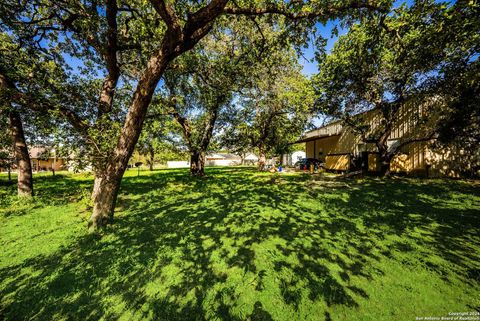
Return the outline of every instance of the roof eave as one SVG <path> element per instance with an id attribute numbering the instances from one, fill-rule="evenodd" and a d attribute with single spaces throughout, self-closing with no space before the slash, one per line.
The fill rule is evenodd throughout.
<path id="1" fill-rule="evenodd" d="M 291 144 L 302 143 L 308 142 L 330 137 L 340 136 L 342 134 L 333 134 L 331 135 L 325 135 L 319 136 L 305 137 L 300 139 L 296 141 L 291 143 Z"/>

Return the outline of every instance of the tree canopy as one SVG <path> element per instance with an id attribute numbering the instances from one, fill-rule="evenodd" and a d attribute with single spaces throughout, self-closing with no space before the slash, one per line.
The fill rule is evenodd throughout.
<path id="1" fill-rule="evenodd" d="M 301 72 L 295 53 L 291 50 L 285 50 L 272 53 L 270 63 L 266 63 L 255 70 L 254 85 L 242 92 L 234 109 L 229 114 L 228 124 L 221 136 L 222 144 L 232 151 L 243 153 L 254 150 L 260 154 L 261 162 L 265 161 L 266 155 L 281 154 L 288 152 L 290 144 L 297 139 L 307 127 L 313 115 L 312 107 L 314 97 L 310 82 Z"/>
<path id="2" fill-rule="evenodd" d="M 21 1 L 7 0 L 0 4 L 0 30 L 19 51 L 18 62 L 27 66 L 40 66 L 39 71 L 15 73 L 15 64 L 8 64 L 2 59 L 0 73 L 15 85 L 8 92 L 8 98 L 22 105 L 50 115 L 69 124 L 65 128 L 75 133 L 79 142 L 85 142 L 84 149 L 90 157 L 95 173 L 95 183 L 92 195 L 94 207 L 90 223 L 92 230 L 111 221 L 121 180 L 140 135 L 151 102 L 166 72 L 175 67 L 175 60 L 194 48 L 198 43 L 221 24 L 221 17 L 245 16 L 254 19 L 258 16 L 267 16 L 271 25 L 282 25 L 282 39 L 289 39 L 297 48 L 308 39 L 317 22 L 323 23 L 330 19 L 341 18 L 357 18 L 371 11 L 386 10 L 390 2 L 384 1 L 312 1 L 302 2 L 280 1 L 231 1 L 225 0 L 199 1 L 155 1 L 117 0 L 93 1 L 88 0 L 68 1 L 53 1 L 47 0 Z M 29 65 L 31 56 L 35 62 Z M 227 35 L 231 30 L 225 29 Z"/>
<path id="3" fill-rule="evenodd" d="M 395 122 L 400 116 L 401 110 L 409 103 L 419 106 L 427 103 L 434 106 L 430 108 L 443 113 L 442 121 L 436 124 L 424 123 L 428 128 L 424 138 L 438 137 L 438 129 L 457 125 L 464 129 L 467 121 L 455 116 L 457 110 L 468 111 L 468 120 L 475 113 L 478 118 L 478 109 L 470 108 L 472 97 L 478 97 L 478 78 L 479 52 L 480 18 L 478 4 L 463 2 L 450 4 L 426 0 L 417 1 L 410 6 L 403 4 L 388 13 L 375 13 L 352 26 L 346 35 L 341 36 L 330 54 L 320 61 L 319 73 L 314 80 L 317 96 L 317 107 L 321 112 L 344 120 L 346 124 L 361 135 L 365 141 L 375 143 L 381 156 L 385 172 L 391 159 L 409 140 L 405 140 L 394 149 L 387 147 L 387 140 Z M 381 116 L 380 126 L 374 128 L 359 117 L 351 117 L 364 111 L 377 109 Z M 446 90 L 447 86 L 457 87 L 455 91 Z"/>

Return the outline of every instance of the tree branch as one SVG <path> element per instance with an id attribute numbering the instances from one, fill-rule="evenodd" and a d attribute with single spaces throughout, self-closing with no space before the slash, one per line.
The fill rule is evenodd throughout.
<path id="1" fill-rule="evenodd" d="M 212 23 L 218 16 L 224 12 L 225 5 L 228 3 L 228 0 L 212 0 L 209 4 L 203 7 L 193 14 L 189 15 L 187 22 L 183 30 L 183 33 L 185 37 L 184 42 L 185 47 L 187 50 L 191 48 L 210 31 Z"/>
<path id="2" fill-rule="evenodd" d="M 176 14 L 175 10 L 172 6 L 167 4 L 164 0 L 152 0 L 149 2 L 151 2 L 155 10 L 166 24 L 168 29 L 169 29 L 177 33 L 181 32 L 181 27 L 178 16 Z"/>
<path id="3" fill-rule="evenodd" d="M 39 111 L 44 112 L 52 110 L 57 110 L 66 118 L 68 122 L 86 137 L 88 137 L 88 133 L 87 131 L 89 127 L 85 121 L 73 111 L 63 106 L 59 106 L 58 108 L 47 101 L 35 99 L 31 99 L 33 95 L 28 95 L 20 91 L 10 79 L 2 73 L 0 73 L 0 88 L 3 88 L 1 100 L 12 101 L 17 103 L 34 111 Z"/>
<path id="4" fill-rule="evenodd" d="M 208 112 L 204 134 L 203 134 L 201 143 L 200 144 L 202 150 L 206 150 L 210 142 L 218 115 L 219 110 L 224 101 L 225 97 L 224 95 L 220 95 L 216 97 L 216 101 L 214 106 Z"/>
<path id="5" fill-rule="evenodd" d="M 106 43 L 105 48 L 102 48 L 103 57 L 105 61 L 108 73 L 104 80 L 100 96 L 98 113 L 98 117 L 100 117 L 104 114 L 111 111 L 113 103 L 113 98 L 117 84 L 120 75 L 120 71 L 117 59 L 117 53 L 119 49 L 118 43 L 117 26 L 116 18 L 117 18 L 118 9 L 116 0 L 107 0 L 106 5 L 106 15 L 108 28 L 106 32 Z"/>
<path id="6" fill-rule="evenodd" d="M 227 14 L 240 15 L 255 16 L 269 14 L 276 14 L 284 16 L 291 20 L 310 19 L 331 16 L 337 16 L 349 9 L 368 9 L 385 11 L 384 7 L 369 1 L 360 1 L 356 2 L 348 3 L 346 5 L 334 6 L 311 11 L 303 11 L 295 12 L 285 6 L 269 5 L 265 8 L 247 7 L 249 8 L 241 7 L 225 7 L 223 12 Z"/>

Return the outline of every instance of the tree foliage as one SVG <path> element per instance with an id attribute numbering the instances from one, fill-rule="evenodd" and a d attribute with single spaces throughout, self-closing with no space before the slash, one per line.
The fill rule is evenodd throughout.
<path id="1" fill-rule="evenodd" d="M 233 151 L 243 153 L 255 150 L 260 154 L 260 158 L 264 158 L 268 155 L 278 155 L 288 152 L 290 144 L 306 129 L 312 116 L 313 94 L 310 82 L 301 72 L 295 55 L 292 51 L 285 50 L 274 53 L 271 61 L 255 71 L 255 79 L 254 86 L 243 92 L 240 96 L 235 110 L 230 113 L 229 126 L 225 128 L 221 140 L 224 146 Z"/>
<path id="2" fill-rule="evenodd" d="M 452 103 L 462 101 L 472 99 L 462 93 L 464 89 L 472 95 L 478 95 L 478 75 L 469 71 L 478 69 L 480 23 L 479 25 L 478 4 L 463 2 L 451 4 L 422 0 L 411 5 L 403 4 L 389 13 L 378 13 L 353 25 L 347 34 L 340 37 L 332 52 L 321 61 L 319 74 L 315 78 L 317 98 L 317 106 L 321 112 L 343 119 L 348 126 L 361 135 L 363 141 L 374 143 L 381 155 L 384 171 L 388 171 L 390 160 L 402 146 L 420 137 L 413 137 L 409 140 L 405 140 L 392 149 L 386 144 L 394 123 L 399 119 L 401 111 L 408 104 L 419 106 L 423 104 L 431 105 L 428 118 L 435 111 L 442 111 L 445 120 L 439 126 L 444 128 L 450 123 L 446 119 L 453 120 L 456 108 Z M 351 117 L 364 111 L 377 109 L 381 117 L 380 125 L 374 128 L 359 117 Z M 432 138 L 437 135 L 437 126 L 424 122 L 424 139 Z M 464 129 L 466 124 L 452 121 Z M 449 83 L 453 91 L 446 89 Z M 417 126 L 423 125 L 419 120 Z"/>
<path id="3" fill-rule="evenodd" d="M 185 145 L 191 155 L 191 164 L 192 174 L 203 174 L 204 155 L 215 135 L 229 130 L 229 118 L 240 109 L 244 103 L 249 103 L 244 99 L 248 94 L 252 100 L 254 95 L 258 96 L 265 95 L 260 100 L 276 99 L 272 104 L 284 104 L 292 103 L 293 99 L 287 96 L 287 90 L 292 96 L 297 89 L 303 90 L 302 84 L 283 83 L 283 96 L 265 92 L 279 90 L 272 80 L 267 84 L 264 79 L 270 77 L 279 77 L 282 71 L 284 76 L 289 72 L 293 72 L 296 78 L 300 75 L 292 45 L 280 37 L 283 32 L 283 28 L 275 28 L 263 19 L 253 20 L 243 17 L 231 20 L 221 19 L 217 28 L 202 40 L 195 49 L 176 60 L 176 67 L 165 73 L 165 92 L 163 96 L 167 113 L 171 114 L 177 122 Z M 275 112 L 281 117 L 286 111 L 279 112 L 280 106 Z M 276 81 L 282 82 L 287 79 L 278 78 Z M 277 71 L 267 72 L 274 69 Z"/>

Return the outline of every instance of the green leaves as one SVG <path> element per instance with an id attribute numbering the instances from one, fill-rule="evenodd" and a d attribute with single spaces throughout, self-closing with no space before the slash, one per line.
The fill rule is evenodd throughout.
<path id="1" fill-rule="evenodd" d="M 340 112 L 348 107 L 365 104 L 373 107 L 383 101 L 393 100 L 424 89 L 429 81 L 439 76 L 447 64 L 454 59 L 468 60 L 469 51 L 478 49 L 469 38 L 478 38 L 478 28 L 466 27 L 479 21 L 465 13 L 457 14 L 452 18 L 451 8 L 443 4 L 436 4 L 430 1 L 418 1 L 410 7 L 402 6 L 396 9 L 389 15 L 377 15 L 372 18 L 364 19 L 358 24 L 351 27 L 349 33 L 341 37 L 330 55 L 324 59 L 320 67 L 320 72 L 315 78 L 316 89 L 320 97 L 319 106 L 326 111 L 338 108 Z M 455 5 L 459 11 L 462 5 Z"/>
<path id="2" fill-rule="evenodd" d="M 164 98 L 175 98 L 178 115 L 189 120 L 191 145 L 204 145 L 217 118 L 222 118 L 222 109 L 228 110 L 248 90 L 255 90 L 263 95 L 262 101 L 272 100 L 277 105 L 296 107 L 286 112 L 286 121 L 303 118 L 297 116 L 311 104 L 311 93 L 302 91 L 309 86 L 298 77 L 298 69 L 288 82 L 285 75 L 293 58 L 310 40 L 316 23 L 323 23 L 332 18 L 354 17 L 372 10 L 380 10 L 385 2 L 329 1 L 258 1 L 246 0 L 225 2 L 219 1 L 167 1 L 164 10 L 156 5 L 160 2 L 143 0 L 71 1 L 58 1 L 42 0 L 22 2 L 7 0 L 0 5 L 1 36 L 9 41 L 2 41 L 0 65 L 25 96 L 35 97 L 35 104 L 22 103 L 27 107 L 42 102 L 40 110 L 54 120 L 56 137 L 61 137 L 76 150 L 101 166 L 114 149 L 128 111 L 136 98 L 146 96 L 137 106 L 141 107 L 135 117 L 141 124 L 153 92 Z M 267 83 L 264 77 L 284 79 L 289 88 Z M 130 150 L 139 134 L 140 126 L 125 136 L 134 137 L 129 144 Z M 138 95 L 134 95 L 134 89 L 140 82 L 143 86 Z M 317 36 L 317 45 L 323 46 L 326 40 Z M 161 68 L 146 68 L 151 67 L 162 61 Z M 280 70 L 277 65 L 287 69 Z"/>
<path id="3" fill-rule="evenodd" d="M 283 153 L 289 148 L 289 144 L 297 138 L 305 128 L 311 116 L 310 108 L 313 104 L 313 91 L 307 78 L 301 74 L 296 55 L 286 47 L 282 50 L 270 51 L 269 57 L 273 63 L 269 64 L 270 60 L 250 71 L 255 80 L 253 86 L 238 96 L 239 101 L 237 106 L 238 110 L 229 118 L 229 125 L 221 138 L 223 145 L 236 152 L 246 152 L 258 148 L 263 153 L 274 154 Z"/>
<path id="4" fill-rule="evenodd" d="M 348 33 L 340 37 L 332 52 L 322 60 L 319 68 L 320 72 L 313 79 L 317 99 L 316 106 L 318 111 L 333 117 L 345 119 L 348 124 L 364 136 L 374 137 L 378 148 L 386 150 L 386 139 L 389 135 L 394 123 L 401 120 L 401 110 L 410 101 L 415 107 L 428 102 L 430 119 L 443 115 L 437 125 L 444 133 L 449 131 L 445 126 L 456 129 L 464 142 L 472 140 L 465 133 L 477 133 L 479 128 L 467 120 L 479 118 L 472 108 L 473 97 L 480 97 L 478 89 L 479 78 L 474 70 L 478 70 L 480 51 L 480 20 L 479 9 L 464 2 L 450 4 L 427 1 L 415 1 L 411 6 L 405 4 L 393 10 L 388 14 L 376 13 L 362 19 L 351 27 Z M 351 116 L 371 109 L 378 109 L 382 118 L 375 129 L 357 117 L 353 123 Z M 468 106 L 461 111 L 469 115 L 467 118 L 459 117 L 459 105 Z M 431 121 L 427 132 L 435 129 Z M 465 149 L 471 149 L 470 145 L 464 144 Z M 462 127 L 472 129 L 463 131 Z"/>

